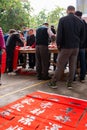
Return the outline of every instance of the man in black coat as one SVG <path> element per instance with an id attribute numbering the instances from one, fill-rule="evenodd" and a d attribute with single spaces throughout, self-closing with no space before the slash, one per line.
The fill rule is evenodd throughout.
<path id="1" fill-rule="evenodd" d="M 59 51 L 58 58 L 57 67 L 54 75 L 51 82 L 48 84 L 53 88 L 57 88 L 57 86 L 55 86 L 57 81 L 60 80 L 61 77 L 64 70 L 66 64 L 69 62 L 69 75 L 68 79 L 67 84 L 68 89 L 72 89 L 72 84 L 75 72 L 76 67 L 77 57 L 79 50 L 79 46 L 81 46 L 83 44 L 84 40 L 84 26 L 83 21 L 82 21 L 74 15 L 75 11 L 75 8 L 72 6 L 68 6 L 67 11 L 67 16 L 61 18 L 59 21 L 57 32 L 57 38 L 56 40 L 57 46 L 60 52 Z"/>
<path id="2" fill-rule="evenodd" d="M 48 28 L 49 24 L 48 23 L 44 23 L 41 27 L 37 28 L 36 33 L 36 64 L 37 76 L 39 80 L 49 80 L 50 78 L 48 73 L 49 67 L 49 49 L 48 51 L 49 37 L 52 37 L 50 36 L 54 35 L 49 27 Z"/>
<path id="3" fill-rule="evenodd" d="M 85 82 L 86 70 L 86 62 L 85 53 L 85 49 L 87 45 L 85 44 L 87 44 L 86 37 L 84 43 L 82 46 L 80 46 L 77 62 L 77 67 L 79 68 L 78 64 L 79 64 L 80 61 L 80 73 L 79 78 L 80 82 L 84 83 Z M 82 12 L 81 11 L 77 11 L 76 10 L 75 15 L 83 21 L 85 28 L 85 37 L 87 32 L 86 31 L 86 27 L 87 25 L 85 21 L 81 18 L 82 16 Z"/>
<path id="4" fill-rule="evenodd" d="M 23 46 L 24 45 L 22 40 L 20 39 L 19 34 L 15 31 L 17 30 L 12 29 L 11 31 L 10 29 L 10 34 L 7 40 L 6 45 L 7 61 L 7 70 L 9 75 L 15 75 L 15 73 L 13 71 L 13 63 L 14 51 L 16 46 Z"/>
<path id="5" fill-rule="evenodd" d="M 29 29 L 27 39 L 27 46 L 30 46 L 31 48 L 35 48 L 35 39 L 34 30 L 33 29 Z M 29 63 L 29 68 L 30 68 L 34 69 L 35 63 L 35 54 L 34 53 L 30 53 L 29 55 L 28 53 Z"/>

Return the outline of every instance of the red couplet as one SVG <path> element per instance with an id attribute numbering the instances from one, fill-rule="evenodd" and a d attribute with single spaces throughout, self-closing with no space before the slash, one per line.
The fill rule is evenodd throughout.
<path id="1" fill-rule="evenodd" d="M 18 59 L 19 49 L 21 47 L 17 46 L 16 46 L 14 51 L 13 64 L 13 70 L 16 70 L 17 68 Z"/>
<path id="2" fill-rule="evenodd" d="M 3 73 L 5 72 L 6 66 L 6 52 L 4 52 L 3 54 L 2 52 L 1 59 L 1 65 L 0 72 Z"/>

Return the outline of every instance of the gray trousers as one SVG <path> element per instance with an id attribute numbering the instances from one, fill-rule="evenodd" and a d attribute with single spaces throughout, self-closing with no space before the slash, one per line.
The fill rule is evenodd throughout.
<path id="1" fill-rule="evenodd" d="M 40 76 L 44 77 L 45 79 L 48 75 L 49 63 L 49 53 L 48 46 L 42 45 L 36 45 L 36 65 L 37 75 Z"/>
<path id="2" fill-rule="evenodd" d="M 60 49 L 62 50 L 58 53 L 57 64 L 56 69 L 54 75 L 52 79 L 54 81 L 59 81 L 60 80 L 65 68 L 66 64 L 69 63 L 69 71 L 68 82 L 72 82 L 73 81 L 76 68 L 77 58 L 79 50 L 79 48 L 74 48 L 76 49 Z"/>

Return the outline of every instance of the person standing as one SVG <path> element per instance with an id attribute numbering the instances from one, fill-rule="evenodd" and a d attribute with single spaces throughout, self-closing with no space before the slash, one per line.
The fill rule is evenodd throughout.
<path id="1" fill-rule="evenodd" d="M 27 44 L 25 45 L 32 47 L 30 48 L 35 48 L 36 43 L 35 42 L 35 37 L 33 29 L 29 29 L 27 39 Z M 28 53 L 29 64 L 29 68 L 30 68 L 34 69 L 35 63 L 35 54 L 34 53 L 30 53 L 29 55 Z"/>
<path id="2" fill-rule="evenodd" d="M 1 26 L 0 29 L 0 86 L 1 84 L 1 60 L 2 54 L 5 50 L 5 44 L 3 32 Z"/>
<path id="3" fill-rule="evenodd" d="M 48 85 L 53 88 L 57 88 L 56 83 L 58 81 L 59 81 L 64 71 L 65 66 L 69 61 L 69 74 L 67 84 L 68 89 L 72 89 L 72 84 L 74 77 L 76 66 L 77 58 L 79 50 L 79 48 L 83 43 L 85 38 L 84 37 L 84 25 L 83 21 L 82 21 L 74 15 L 75 13 L 75 7 L 73 6 L 68 6 L 67 9 L 67 16 L 61 18 L 59 21 L 57 32 L 57 38 L 56 40 L 57 46 L 59 50 L 58 58 L 57 63 L 57 67 L 51 81 Z"/>
<path id="4" fill-rule="evenodd" d="M 50 36 L 54 35 L 51 30 L 52 29 L 48 28 L 49 24 L 48 23 L 44 23 L 43 25 L 36 30 L 36 66 L 37 76 L 39 80 L 43 79 L 41 80 L 46 80 L 50 79 L 48 72 L 49 68 L 49 49 L 48 51 L 49 37 L 52 37 Z"/>
<path id="5" fill-rule="evenodd" d="M 79 77 L 80 79 L 79 78 L 80 82 L 84 83 L 85 82 L 85 76 L 86 76 L 86 58 L 85 58 L 85 49 L 87 47 L 87 45 L 86 45 L 87 43 L 86 43 L 86 38 L 85 38 L 84 44 L 82 46 L 81 45 L 79 50 L 78 59 L 77 59 L 77 63 L 80 62 L 80 77 Z M 86 26 L 87 26 L 86 22 L 81 17 L 82 17 L 82 12 L 80 11 L 76 11 L 75 14 L 79 18 L 84 22 L 84 26 L 85 26 L 85 37 L 87 32 L 86 31 Z M 78 65 L 78 64 L 77 64 Z M 78 67 L 78 66 L 77 67 Z"/>
<path id="6" fill-rule="evenodd" d="M 11 29 L 9 33 L 9 36 L 6 43 L 6 47 L 7 57 L 7 67 L 8 75 L 16 75 L 16 74 L 13 69 L 13 65 L 14 51 L 16 46 L 24 46 L 24 44 L 22 40 L 21 40 L 19 35 L 16 31 L 15 29 Z"/>
<path id="7" fill-rule="evenodd" d="M 53 24 L 52 26 L 51 24 L 51 31 L 54 33 L 55 37 L 54 35 L 51 39 L 51 44 L 55 45 L 56 43 L 56 31 Z M 56 53 L 54 53 L 53 56 L 53 62 L 56 64 L 56 62 L 58 54 Z M 55 64 L 54 67 L 54 71 L 56 69 L 56 65 Z"/>

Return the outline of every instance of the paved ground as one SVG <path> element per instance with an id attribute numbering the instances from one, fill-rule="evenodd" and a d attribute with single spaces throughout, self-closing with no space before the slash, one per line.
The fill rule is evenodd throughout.
<path id="1" fill-rule="evenodd" d="M 75 81 L 73 84 L 73 90 L 68 90 L 66 86 L 66 82 L 64 81 L 58 82 L 58 88 L 56 89 L 52 89 L 47 86 L 47 83 L 48 81 L 37 80 L 36 75 L 30 76 L 23 75 L 9 76 L 7 74 L 3 74 L 5 75 L 2 75 L 2 86 L 0 86 L 0 107 L 4 106 L 20 98 L 21 97 L 22 97 L 27 94 L 31 93 L 38 90 L 47 92 L 51 93 L 55 93 L 57 94 L 69 96 L 81 99 L 83 99 L 87 100 L 87 76 L 86 79 L 85 83 L 80 83 L 79 81 Z"/>

